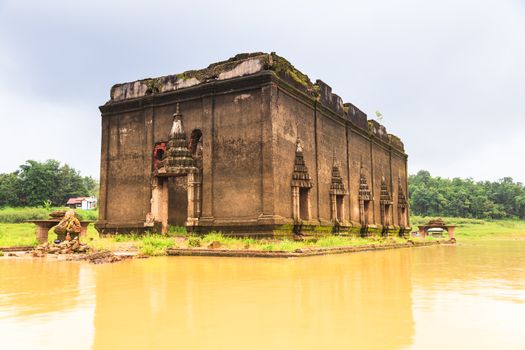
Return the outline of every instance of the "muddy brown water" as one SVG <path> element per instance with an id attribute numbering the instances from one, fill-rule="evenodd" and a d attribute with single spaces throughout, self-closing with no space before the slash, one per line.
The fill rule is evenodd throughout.
<path id="1" fill-rule="evenodd" d="M 412 349 L 525 349 L 525 240 L 499 240 L 461 243 L 456 246 L 438 246 L 291 259 L 172 257 L 127 261 L 115 264 L 93 265 L 83 262 L 62 262 L 0 257 L 0 347 L 14 349 Z"/>

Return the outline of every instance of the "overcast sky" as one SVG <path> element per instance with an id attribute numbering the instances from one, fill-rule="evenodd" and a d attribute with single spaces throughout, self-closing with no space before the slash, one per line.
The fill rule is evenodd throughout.
<path id="1" fill-rule="evenodd" d="M 477 180 L 494 180 L 507 176 L 525 182 L 525 10 L 525 0 L 447 0 L 287 1 L 281 0 L 247 1 L 108 1 L 44 1 L 0 0 L 0 172 L 14 172 L 26 159 L 45 160 L 51 158 L 70 164 L 84 175 L 99 176 L 100 142 L 100 114 L 97 107 L 108 100 L 110 87 L 116 83 L 198 69 L 241 52 L 274 51 L 285 57 L 314 81 L 322 78 L 344 101 L 352 102 L 373 118 L 377 109 L 384 115 L 383 123 L 389 131 L 402 137 L 408 154 L 410 174 L 422 169 L 443 177 L 471 177 Z"/>

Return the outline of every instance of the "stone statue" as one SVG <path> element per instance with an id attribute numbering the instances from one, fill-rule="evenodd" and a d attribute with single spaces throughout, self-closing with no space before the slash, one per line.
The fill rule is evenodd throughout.
<path id="1" fill-rule="evenodd" d="M 148 212 L 146 216 L 146 221 L 145 219 L 144 227 L 153 227 L 155 222 L 155 218 L 153 214 L 150 212 Z M 153 200 L 154 199 L 150 200 L 153 201 Z"/>
<path id="2" fill-rule="evenodd" d="M 65 214 L 62 220 L 58 224 L 55 228 L 54 231 L 57 235 L 58 240 L 62 241 L 66 240 L 68 241 L 73 239 L 78 238 L 81 231 L 81 226 L 80 222 L 76 216 L 75 210 L 71 209 L 65 212 Z"/>

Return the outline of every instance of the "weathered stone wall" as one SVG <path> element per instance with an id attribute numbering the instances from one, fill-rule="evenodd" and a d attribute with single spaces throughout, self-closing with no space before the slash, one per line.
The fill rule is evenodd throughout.
<path id="1" fill-rule="evenodd" d="M 101 202 L 101 214 L 107 221 L 139 222 L 143 218 L 142 201 L 147 189 L 143 186 L 145 181 L 143 167 L 144 136 L 145 136 L 142 111 L 135 111 L 120 115 L 110 116 L 104 122 L 107 126 L 107 144 L 102 146 L 108 150 L 105 159 L 106 174 L 100 178 L 105 184 L 106 190 Z M 123 205 L 119 203 L 134 203 L 134 205 Z"/>
<path id="2" fill-rule="evenodd" d="M 396 143 L 392 143 L 386 129 L 375 121 L 367 121 L 365 114 L 350 104 L 342 105 L 339 97 L 331 93 L 331 88 L 323 82 L 317 81 L 321 85 L 319 100 L 313 100 L 307 95 L 301 94 L 279 85 L 276 111 L 273 115 L 275 154 L 275 163 L 285 168 L 275 173 L 276 193 L 281 199 L 276 207 L 276 214 L 289 218 L 291 214 L 291 192 L 290 183 L 293 166 L 295 140 L 299 137 L 303 142 L 304 159 L 315 186 L 310 190 L 311 220 L 307 224 L 312 225 L 331 226 L 330 190 L 331 174 L 334 156 L 349 195 L 345 197 L 345 221 L 354 226 L 359 226 L 359 183 L 361 171 L 366 178 L 374 199 L 371 205 L 370 224 L 381 230 L 381 214 L 380 201 L 381 183 L 384 178 L 391 195 L 393 203 L 389 217 L 391 225 L 398 225 L 397 198 L 398 175 L 406 184 L 405 156 L 400 141 L 395 139 Z"/>
<path id="3" fill-rule="evenodd" d="M 301 139 L 304 145 L 303 150 L 305 162 L 311 177 L 315 180 L 316 163 L 315 158 L 316 153 L 315 144 L 315 111 L 314 102 L 307 99 L 301 99 L 287 90 L 276 87 L 276 97 L 272 114 L 273 136 L 273 177 L 275 196 L 275 214 L 288 219 L 288 223 L 291 223 L 292 211 L 291 177 L 293 172 L 297 137 Z M 317 195 L 317 186 L 310 190 L 311 214 L 312 219 L 318 217 L 316 201 Z"/>
<path id="4" fill-rule="evenodd" d="M 262 164 L 261 149 L 262 141 L 261 130 L 261 103 L 260 90 L 249 91 L 218 96 L 215 101 L 216 108 L 214 118 L 214 139 L 213 168 L 213 212 L 216 220 L 225 220 L 224 225 L 236 220 L 256 220 L 262 210 L 261 205 L 262 200 L 261 193 Z"/>
<path id="5" fill-rule="evenodd" d="M 318 175 L 316 180 L 319 195 L 318 202 L 320 223 L 323 225 L 330 225 L 331 214 L 330 201 L 330 194 L 329 194 L 332 176 L 332 169 L 335 153 L 335 159 L 344 182 L 348 181 L 347 150 L 347 146 L 345 121 L 335 116 L 328 111 L 317 105 L 316 122 L 317 145 L 318 153 L 317 159 L 318 161 Z M 346 195 L 345 200 L 346 213 L 348 213 L 349 203 L 349 199 Z M 349 187 L 346 183 L 345 188 Z"/>
<path id="6" fill-rule="evenodd" d="M 408 199 L 408 195 L 407 180 L 408 179 L 406 163 L 406 157 L 402 154 L 396 151 L 392 151 L 392 176 L 394 184 L 393 189 L 394 197 L 393 195 L 394 207 L 394 223 L 399 226 L 398 213 L 399 208 L 398 207 L 399 192 L 398 191 L 400 183 L 401 187 L 406 198 Z"/>
<path id="7" fill-rule="evenodd" d="M 203 135 L 204 153 L 203 172 L 208 184 L 202 203 L 202 212 L 219 221 L 229 222 L 241 219 L 256 221 L 261 211 L 262 198 L 261 193 L 261 149 L 262 145 L 261 124 L 261 94 L 260 89 L 212 97 L 213 109 L 210 116 L 203 106 L 205 99 L 197 98 L 179 103 L 183 117 L 183 125 L 188 137 L 194 129 L 200 129 Z M 140 110 L 103 116 L 103 133 L 110 137 L 103 137 L 103 167 L 100 172 L 103 190 L 100 220 L 109 222 L 113 226 L 140 225 L 150 210 L 153 152 L 154 143 L 167 141 L 177 100 L 170 103 L 146 108 Z M 175 188 L 174 181 L 170 181 L 170 208 L 180 208 L 182 204 Z M 176 221 L 170 220 L 171 225 L 180 222 L 181 216 Z"/>
<path id="8" fill-rule="evenodd" d="M 370 139 L 364 134 L 366 131 L 362 129 L 349 127 L 348 138 L 349 161 L 350 179 L 349 194 L 350 202 L 350 216 L 352 223 L 357 225 L 359 222 L 359 200 L 358 196 L 361 171 L 363 172 L 368 181 L 369 186 L 372 187 L 371 176 L 370 147 Z M 362 170 L 360 168 L 362 165 Z"/>

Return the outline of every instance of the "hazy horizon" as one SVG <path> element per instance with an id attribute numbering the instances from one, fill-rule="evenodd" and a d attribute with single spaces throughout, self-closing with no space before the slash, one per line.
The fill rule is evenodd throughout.
<path id="1" fill-rule="evenodd" d="M 81 171 L 82 175 L 99 177 L 100 143 L 100 113 L 97 108 L 108 100 L 110 87 L 117 83 L 199 69 L 242 52 L 273 51 L 287 59 L 313 81 L 321 79 L 332 87 L 333 92 L 362 109 L 371 120 L 380 110 L 386 130 L 401 137 L 409 158 L 409 173 L 414 174 L 423 169 L 435 176 L 469 178 L 494 181 L 507 176 L 525 183 L 525 166 L 520 157 L 525 146 L 525 106 L 525 90 L 522 85 L 525 80 L 525 4 L 518 0 L 498 1 L 434 1 L 422 3 L 414 0 L 392 1 L 308 1 L 224 2 L 182 1 L 168 5 L 156 0 L 141 5 L 120 1 L 44 1 L 40 2 L 0 0 L 0 115 L 4 131 L 0 140 L 2 151 L 1 173 L 14 171 L 28 159 L 39 160 L 56 159 Z"/>

